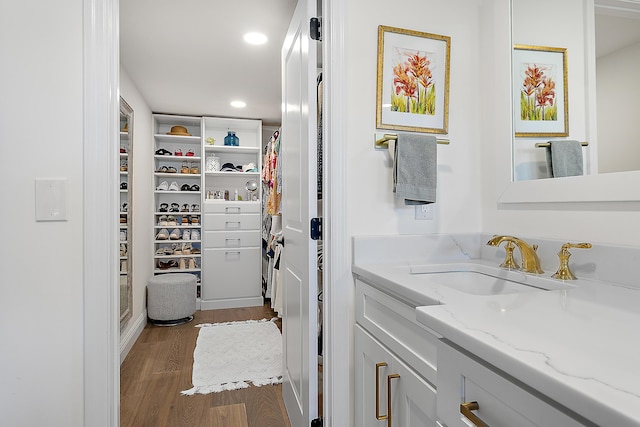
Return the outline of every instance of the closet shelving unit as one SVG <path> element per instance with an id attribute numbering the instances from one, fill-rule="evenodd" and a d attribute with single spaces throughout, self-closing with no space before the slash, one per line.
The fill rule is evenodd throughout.
<path id="1" fill-rule="evenodd" d="M 155 203 L 154 222 L 154 273 L 185 272 L 196 274 L 200 283 L 202 260 L 201 250 L 202 222 L 202 134 L 201 126 L 203 120 L 199 117 L 166 115 L 154 114 L 154 153 L 162 149 L 169 151 L 169 155 L 154 154 L 154 198 Z M 184 126 L 190 135 L 169 135 L 173 126 Z M 178 190 L 161 189 L 159 188 L 164 181 L 170 186 L 173 181 L 178 185 Z M 158 238 L 163 230 L 167 231 L 166 239 Z M 164 222 L 173 217 L 175 225 Z M 178 239 L 169 238 L 172 234 L 177 235 Z M 162 207 L 166 203 L 166 212 Z M 187 247 L 190 253 L 184 253 Z M 169 172 L 171 167 L 176 172 Z M 187 156 L 190 150 L 193 155 Z M 188 169 L 183 171 L 183 165 Z"/>
<path id="2" fill-rule="evenodd" d="M 203 117 L 203 150 L 206 162 L 212 156 L 218 157 L 220 166 L 230 163 L 236 166 L 246 166 L 253 163 L 255 167 L 255 172 L 205 170 L 203 179 L 205 195 L 203 203 L 204 218 L 203 233 L 203 273 L 201 307 L 207 309 L 253 306 L 263 305 L 261 273 L 261 191 L 260 178 L 262 167 L 261 143 L 262 137 L 262 121 L 256 120 Z M 224 139 L 228 131 L 235 131 L 239 139 L 239 146 L 224 146 Z M 246 183 L 252 180 L 258 184 L 254 194 L 256 200 L 248 200 L 251 193 L 246 190 Z M 212 198 L 217 192 L 225 193 L 229 195 L 228 200 Z M 206 141 L 212 138 L 216 141 L 212 144 Z"/>

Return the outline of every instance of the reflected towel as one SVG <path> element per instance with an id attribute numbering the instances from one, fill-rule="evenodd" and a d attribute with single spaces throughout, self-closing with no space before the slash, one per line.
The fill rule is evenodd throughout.
<path id="1" fill-rule="evenodd" d="M 562 140 L 558 141 L 549 141 L 551 146 L 546 148 L 546 157 L 548 170 L 551 177 L 557 177 L 578 176 L 583 175 L 583 160 L 582 147 L 580 141 L 570 140 Z"/>
<path id="2" fill-rule="evenodd" d="M 394 160 L 394 191 L 397 197 L 405 198 L 405 205 L 415 205 L 432 203 L 436 202 L 437 166 L 437 142 L 435 137 L 431 135 L 405 134 L 399 134 L 397 139 Z"/>

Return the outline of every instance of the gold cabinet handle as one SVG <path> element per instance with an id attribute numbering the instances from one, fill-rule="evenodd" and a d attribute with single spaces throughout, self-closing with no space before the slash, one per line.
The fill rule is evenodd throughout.
<path id="1" fill-rule="evenodd" d="M 376 400 L 375 404 L 376 410 L 376 419 L 379 420 L 383 420 L 387 419 L 387 415 L 380 415 L 379 394 L 379 368 L 387 366 L 387 363 L 383 362 L 379 362 L 381 363 L 376 363 Z"/>
<path id="2" fill-rule="evenodd" d="M 479 409 L 479 404 L 475 401 L 471 402 L 465 402 L 460 405 L 460 410 L 461 414 L 471 421 L 477 427 L 490 427 L 472 412 Z"/>
<path id="3" fill-rule="evenodd" d="M 392 427 L 392 402 L 391 381 L 394 379 L 400 378 L 400 374 L 392 374 L 387 376 L 387 401 L 388 427 Z"/>

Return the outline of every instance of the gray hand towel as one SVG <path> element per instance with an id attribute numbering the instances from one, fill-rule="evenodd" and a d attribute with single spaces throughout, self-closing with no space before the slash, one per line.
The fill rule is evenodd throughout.
<path id="1" fill-rule="evenodd" d="M 405 198 L 405 205 L 415 205 L 432 203 L 436 202 L 437 166 L 437 145 L 436 138 L 430 135 L 410 134 L 398 134 L 394 159 L 394 191 L 397 197 Z"/>
<path id="2" fill-rule="evenodd" d="M 578 176 L 583 175 L 583 160 L 582 147 L 580 141 L 570 140 L 562 140 L 558 141 L 550 141 L 550 147 L 546 147 L 546 157 L 548 170 L 551 177 L 557 177 Z"/>

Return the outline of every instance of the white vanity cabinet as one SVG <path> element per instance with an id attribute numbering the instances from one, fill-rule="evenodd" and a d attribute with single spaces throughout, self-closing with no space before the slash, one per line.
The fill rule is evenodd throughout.
<path id="1" fill-rule="evenodd" d="M 448 427 L 488 426 L 495 427 L 526 427 L 539 426 L 543 427 L 556 426 L 568 427 L 596 425 L 583 420 L 578 422 L 579 416 L 542 396 L 473 356 L 449 345 L 445 342 L 441 342 L 438 347 L 438 396 L 437 409 L 439 420 Z M 470 414 L 462 406 L 463 404 L 469 408 Z M 471 406 L 475 402 L 476 406 Z"/>
<path id="2" fill-rule="evenodd" d="M 399 427 L 436 426 L 436 390 L 434 385 L 436 378 L 436 355 L 437 337 L 415 321 L 415 308 L 383 292 L 357 278 L 356 283 L 355 369 L 355 398 L 356 404 L 355 423 L 356 427 L 382 426 Z"/>

